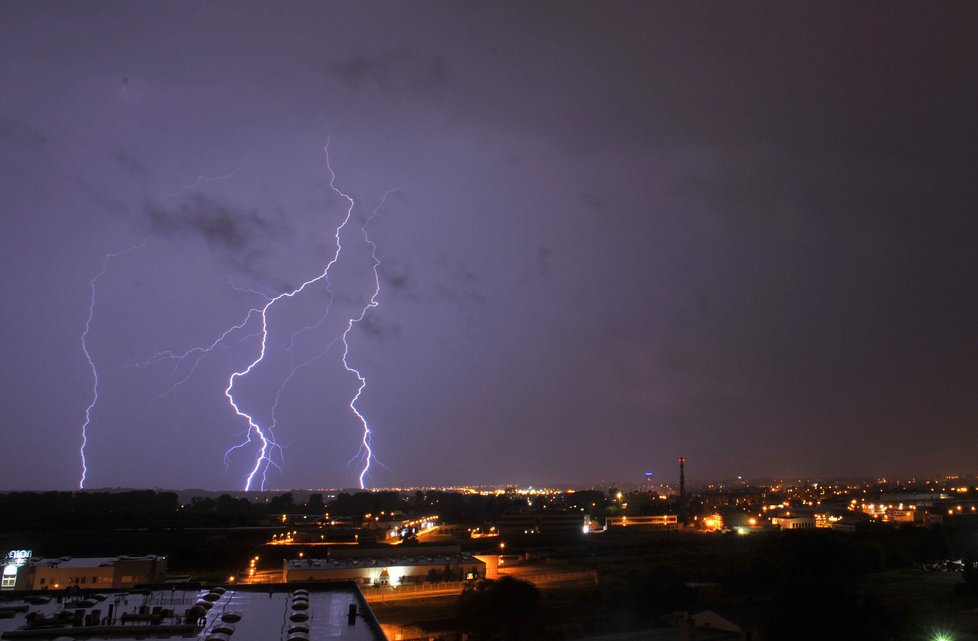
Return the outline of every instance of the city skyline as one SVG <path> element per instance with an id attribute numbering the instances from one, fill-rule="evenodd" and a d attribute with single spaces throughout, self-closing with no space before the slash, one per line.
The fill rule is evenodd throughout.
<path id="1" fill-rule="evenodd" d="M 695 478 L 898 476 L 970 473 L 978 438 L 978 296 L 974 169 L 978 164 L 975 5 L 795 6 L 758 2 L 735 5 L 430 3 L 159 4 L 38 2 L 0 5 L 0 170 L 4 231 L 1 235 L 4 364 L 0 388 L 7 451 L 0 490 L 135 487 L 239 489 L 264 480 L 272 488 L 596 482 L 654 474 L 671 481 L 678 456 L 688 457 Z"/>

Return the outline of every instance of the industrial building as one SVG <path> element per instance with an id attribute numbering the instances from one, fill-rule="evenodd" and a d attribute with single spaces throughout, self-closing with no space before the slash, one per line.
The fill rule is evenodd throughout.
<path id="1" fill-rule="evenodd" d="M 3 571 L 2 590 L 55 590 L 73 586 L 84 589 L 113 589 L 128 588 L 136 585 L 158 583 L 163 580 L 167 567 L 166 556 L 67 557 L 49 558 L 33 558 L 30 550 L 16 550 L 8 552 Z"/>
<path id="2" fill-rule="evenodd" d="M 404 585 L 429 581 L 451 581 L 474 580 L 486 577 L 486 561 L 472 555 L 461 553 L 450 555 L 410 556 L 357 558 L 295 559 L 283 561 L 283 582 L 289 583 L 315 581 L 352 581 L 362 586 L 379 587 Z"/>
<path id="3" fill-rule="evenodd" d="M 814 515 L 810 514 L 798 514 L 794 515 L 785 515 L 771 518 L 772 525 L 780 527 L 781 530 L 814 529 L 816 526 L 816 520 Z"/>
<path id="4" fill-rule="evenodd" d="M 675 531 L 679 529 L 678 515 L 653 515 L 651 516 L 632 516 L 610 517 L 606 518 L 605 525 L 605 530 L 615 527 L 636 527 L 656 530 Z"/>

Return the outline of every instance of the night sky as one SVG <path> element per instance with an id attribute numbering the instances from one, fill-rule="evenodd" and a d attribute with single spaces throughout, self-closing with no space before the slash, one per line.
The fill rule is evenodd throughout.
<path id="1" fill-rule="evenodd" d="M 379 303 L 349 334 L 349 360 L 369 381 L 358 406 L 370 422 L 377 456 L 367 484 L 640 482 L 646 470 L 672 481 L 677 456 L 687 456 L 689 478 L 921 474 L 975 470 L 978 419 L 978 2 L 755 3 L 617 2 L 70 3 L 0 2 L 0 294 L 3 329 L 0 404 L 4 441 L 0 488 L 74 488 L 79 484 L 81 431 L 94 380 L 82 347 L 93 279 L 116 251 L 99 280 L 87 344 L 100 376 L 100 399 L 87 430 L 88 486 L 240 489 L 257 453 L 254 443 L 224 455 L 247 431 L 224 397 L 229 375 L 258 357 L 257 317 L 201 359 L 150 361 L 154 354 L 208 345 L 266 300 L 318 275 L 333 256 L 347 202 L 330 188 L 325 144 L 338 188 L 356 201 L 331 278 L 271 307 L 265 361 L 235 383 L 235 399 L 266 426 L 278 391 L 276 437 L 284 448 L 267 474 L 267 488 L 356 486 L 360 428 L 348 406 L 358 381 L 342 367 L 340 334 L 372 294 L 371 253 L 360 231 L 365 221 L 381 262 Z"/>

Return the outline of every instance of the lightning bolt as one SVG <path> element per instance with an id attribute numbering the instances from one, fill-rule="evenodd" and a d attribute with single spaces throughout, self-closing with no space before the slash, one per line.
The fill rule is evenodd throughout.
<path id="1" fill-rule="evenodd" d="M 271 410 L 271 422 L 268 428 L 269 432 L 273 433 L 278 424 L 277 412 L 283 393 L 294 376 L 302 369 L 326 356 L 339 339 L 338 336 L 317 354 L 303 361 L 296 361 L 292 353 L 291 368 L 289 373 L 283 380 L 276 392 Z M 260 488 L 264 490 L 267 479 L 267 464 L 262 471 L 262 480 Z M 281 459 L 284 463 L 284 447 L 279 443 L 275 443 Z M 277 464 L 270 460 L 269 464 L 281 469 Z M 310 329 L 322 324 L 321 320 L 316 326 L 312 326 L 303 329 Z M 294 345 L 290 345 L 289 351 L 290 353 Z"/>
<path id="2" fill-rule="evenodd" d="M 339 189 L 335 184 L 336 175 L 331 165 L 329 155 L 329 140 L 324 148 L 327 169 L 330 175 L 329 189 L 348 202 L 345 216 L 335 231 L 336 251 L 332 258 L 318 275 L 304 282 L 298 287 L 290 291 L 284 292 L 268 300 L 258 312 L 260 320 L 260 349 L 257 357 L 242 370 L 233 372 L 229 378 L 224 393 L 234 413 L 248 423 L 244 441 L 228 449 L 224 455 L 227 462 L 232 452 L 245 447 L 253 443 L 252 435 L 260 442 L 258 455 L 245 480 L 244 490 L 250 490 L 255 477 L 260 470 L 267 470 L 269 465 L 275 465 L 270 452 L 281 451 L 281 446 L 276 442 L 272 431 L 262 427 L 254 417 L 239 406 L 233 394 L 233 390 L 236 380 L 246 376 L 262 362 L 266 353 L 268 330 L 268 312 L 276 303 L 285 298 L 292 298 L 298 295 L 311 285 L 323 280 L 332 299 L 332 293 L 328 276 L 330 270 L 339 259 L 342 249 L 341 233 L 350 221 L 355 204 L 354 198 Z"/>
<path id="3" fill-rule="evenodd" d="M 166 396 L 193 376 L 199 364 L 218 347 L 226 347 L 226 341 L 235 333 L 245 330 L 257 318 L 259 328 L 240 339 L 259 338 L 258 353 L 246 366 L 231 373 L 224 388 L 224 395 L 235 416 L 243 420 L 246 426 L 242 440 L 227 449 L 224 456 L 225 465 L 230 467 L 232 455 L 239 450 L 257 446 L 257 454 L 244 479 L 244 490 L 249 491 L 256 483 L 264 491 L 269 467 L 281 468 L 275 459 L 284 460 L 284 447 L 275 438 L 274 433 L 278 424 L 277 411 L 283 393 L 297 371 L 324 357 L 339 340 L 343 343 L 342 363 L 345 370 L 356 377 L 359 387 L 348 405 L 362 426 L 361 446 L 353 460 L 362 459 L 363 467 L 358 478 L 362 489 L 372 463 L 382 464 L 375 457 L 371 444 L 371 431 L 368 422 L 357 406 L 367 383 L 361 372 L 351 366 L 348 359 L 350 348 L 348 337 L 354 326 L 362 321 L 370 309 L 377 306 L 380 292 L 379 265 L 376 243 L 368 236 L 367 227 L 376 216 L 390 195 L 400 189 L 389 190 L 360 228 L 364 241 L 371 249 L 374 289 L 369 299 L 358 315 L 349 319 L 343 332 L 317 354 L 299 362 L 294 353 L 296 339 L 303 332 L 317 329 L 323 325 L 329 315 L 335 298 L 329 278 L 330 271 L 339 260 L 343 249 L 342 234 L 350 221 L 356 204 L 354 198 L 336 187 L 336 175 L 331 165 L 328 140 L 324 148 L 326 167 L 330 175 L 329 188 L 348 203 L 345 215 L 334 231 L 336 250 L 321 272 L 292 289 L 275 295 L 240 287 L 229 281 L 233 290 L 258 296 L 264 300 L 263 305 L 252 307 L 240 321 L 224 330 L 209 344 L 193 347 L 183 352 L 162 351 L 133 366 L 145 367 L 164 360 L 176 361 L 170 375 L 177 379 L 169 391 L 160 396 Z M 235 385 L 263 363 L 267 351 L 269 328 L 269 313 L 281 300 L 294 298 L 321 280 L 324 284 L 330 300 L 319 322 L 294 332 L 288 348 L 291 369 L 276 392 L 271 410 L 271 420 L 266 426 L 241 405 L 235 395 Z M 177 378 L 180 369 L 188 359 L 191 363 L 189 370 Z M 232 177 L 236 171 L 231 174 L 206 181 Z"/>
<path id="4" fill-rule="evenodd" d="M 232 172 L 218 176 L 198 176 L 196 181 L 185 185 L 175 192 L 158 194 L 161 196 L 169 198 L 179 196 L 186 192 L 208 183 L 226 180 L 232 178 L 240 172 L 246 161 L 251 157 L 251 151 L 242 158 L 237 167 Z"/>
<path id="5" fill-rule="evenodd" d="M 367 384 L 366 379 L 358 369 L 350 366 L 348 359 L 350 348 L 348 340 L 348 336 L 354 326 L 362 321 L 369 310 L 379 305 L 378 298 L 381 289 L 378 269 L 380 264 L 377 254 L 377 244 L 368 236 L 367 227 L 385 203 L 388 195 L 400 190 L 394 189 L 386 192 L 378 205 L 360 228 L 365 242 L 371 248 L 372 266 L 375 288 L 370 298 L 357 317 L 351 317 L 348 321 L 346 329 L 341 336 L 343 346 L 342 363 L 346 371 L 354 375 L 358 382 L 357 390 L 349 404 L 350 409 L 359 421 L 362 427 L 362 435 L 360 449 L 355 458 L 361 458 L 363 466 L 359 476 L 360 489 L 365 489 L 365 479 L 375 458 L 371 445 L 372 434 L 368 421 L 358 408 L 357 404 Z"/>
<path id="6" fill-rule="evenodd" d="M 333 296 L 328 276 L 333 266 L 339 259 L 342 250 L 341 233 L 351 219 L 355 203 L 353 198 L 339 189 L 335 184 L 336 176 L 330 162 L 328 140 L 324 148 L 327 169 L 330 176 L 329 188 L 348 203 L 344 218 L 335 230 L 336 251 L 320 273 L 293 289 L 273 296 L 256 290 L 237 287 L 231 282 L 231 287 L 237 291 L 254 294 L 264 299 L 263 305 L 249 309 L 243 319 L 223 331 L 208 344 L 193 347 L 181 353 L 169 350 L 158 352 L 149 358 L 133 365 L 137 367 L 146 367 L 158 362 L 168 360 L 176 361 L 170 375 L 176 376 L 182 365 L 190 359 L 191 364 L 188 370 L 176 380 L 170 389 L 158 398 L 163 398 L 174 391 L 193 376 L 199 364 L 218 347 L 224 346 L 229 337 L 248 326 L 257 317 L 259 325 L 259 331 L 244 337 L 259 337 L 259 348 L 257 356 L 242 369 L 232 372 L 224 389 L 224 394 L 233 412 L 246 422 L 245 439 L 227 449 L 224 456 L 225 466 L 230 466 L 232 453 L 258 442 L 259 451 L 245 478 L 244 490 L 250 490 L 258 472 L 262 471 L 261 489 L 263 490 L 268 466 L 279 467 L 273 457 L 275 452 L 281 453 L 283 448 L 274 438 L 275 418 L 269 427 L 264 427 L 253 415 L 243 409 L 234 395 L 235 383 L 241 378 L 245 377 L 261 364 L 266 355 L 268 332 L 268 313 L 281 300 L 297 296 L 310 286 L 324 280 L 330 299 L 326 313 L 318 324 L 304 329 L 312 329 L 322 324 L 332 304 Z M 277 391 L 273 411 L 277 409 L 282 392 L 296 370 L 315 359 L 296 365 L 293 354 L 292 371 Z M 231 174 L 207 181 L 233 176 L 236 171 Z"/>
<path id="7" fill-rule="evenodd" d="M 89 403 L 85 410 L 85 419 L 81 428 L 81 445 L 79 451 L 82 471 L 78 489 L 84 489 L 88 473 L 86 450 L 88 442 L 88 429 L 91 424 L 92 414 L 99 400 L 99 381 L 98 370 L 88 346 L 88 337 L 90 333 L 96 304 L 96 291 L 98 281 L 107 273 L 110 263 L 113 259 L 145 246 L 145 241 L 139 244 L 117 252 L 108 253 L 104 256 L 102 268 L 95 276 L 90 279 L 90 302 L 88 314 L 81 337 L 81 345 L 82 351 L 88 363 L 92 376 L 92 395 Z"/>
<path id="8" fill-rule="evenodd" d="M 167 360 L 176 361 L 171 371 L 171 376 L 175 377 L 182 366 L 191 356 L 195 356 L 188 371 L 174 382 L 170 389 L 157 396 L 156 400 L 160 400 L 172 393 L 192 377 L 200 363 L 216 348 L 224 345 L 226 340 L 235 332 L 246 327 L 254 315 L 261 313 L 261 308 L 251 308 L 247 313 L 243 320 L 225 330 L 209 344 L 204 346 L 195 346 L 181 353 L 177 353 L 170 350 L 158 352 L 144 361 L 129 364 L 134 367 L 144 368 L 159 362 Z M 242 339 L 257 337 L 261 334 L 249 334 Z M 265 300 L 271 300 L 267 296 Z"/>

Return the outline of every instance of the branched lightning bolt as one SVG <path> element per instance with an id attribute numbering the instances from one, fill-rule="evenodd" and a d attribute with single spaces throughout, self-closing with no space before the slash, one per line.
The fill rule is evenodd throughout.
<path id="1" fill-rule="evenodd" d="M 218 176 L 198 176 L 196 180 L 192 183 L 185 185 L 175 192 L 159 194 L 161 196 L 170 198 L 178 196 L 188 191 L 196 188 L 208 183 L 225 180 L 232 178 L 239 173 L 250 156 L 251 156 L 251 151 L 242 158 L 235 170 L 227 174 Z"/>
<path id="2" fill-rule="evenodd" d="M 133 365 L 137 367 L 146 367 L 161 361 L 168 360 L 176 361 L 170 375 L 175 376 L 183 363 L 192 356 L 195 356 L 188 371 L 174 382 L 170 389 L 160 394 L 156 399 L 159 400 L 174 392 L 179 387 L 185 383 L 192 377 L 200 363 L 216 348 L 224 345 L 225 340 L 233 333 L 244 328 L 251 320 L 253 316 L 262 312 L 262 308 L 251 308 L 247 313 L 245 317 L 241 322 L 226 329 L 214 340 L 206 346 L 195 346 L 179 354 L 169 350 L 158 352 L 148 359 Z M 260 334 L 255 334 L 244 337 L 256 337 Z"/>
<path id="3" fill-rule="evenodd" d="M 329 156 L 329 142 L 324 148 L 327 169 L 330 174 L 330 188 L 349 203 L 345 216 L 335 231 L 336 251 L 332 258 L 318 275 L 302 283 L 299 287 L 271 298 L 259 311 L 260 321 L 260 348 L 258 356 L 242 370 L 233 372 L 229 378 L 224 393 L 235 414 L 247 421 L 248 426 L 244 441 L 228 449 L 225 455 L 226 462 L 231 452 L 251 444 L 253 433 L 260 443 L 259 454 L 245 480 L 244 490 L 250 490 L 256 474 L 274 463 L 271 457 L 271 452 L 280 449 L 271 432 L 264 428 L 249 414 L 241 409 L 235 400 L 232 391 L 236 380 L 247 375 L 264 359 L 267 343 L 267 312 L 281 299 L 294 297 L 299 294 L 307 287 L 319 281 L 325 281 L 328 291 L 332 294 L 328 277 L 329 271 L 339 259 L 342 250 L 341 233 L 351 219 L 355 203 L 354 199 L 335 186 L 336 175 L 331 166 Z"/>
<path id="4" fill-rule="evenodd" d="M 377 247 L 375 242 L 371 240 L 367 232 L 367 227 L 384 204 L 388 196 L 397 189 L 386 192 L 377 207 L 360 228 L 365 242 L 371 248 L 372 268 L 375 284 L 374 290 L 370 298 L 357 317 L 349 319 L 346 329 L 341 336 L 343 346 L 342 363 L 345 369 L 356 377 L 358 384 L 357 390 L 349 404 L 351 410 L 360 422 L 363 429 L 360 450 L 357 456 L 363 460 L 363 467 L 359 475 L 360 488 L 365 490 L 365 480 L 374 457 L 371 442 L 372 433 L 367 420 L 357 407 L 356 403 L 360 398 L 366 386 L 367 381 L 360 371 L 350 366 L 348 361 L 349 349 L 348 336 L 354 325 L 362 321 L 370 309 L 379 306 L 378 297 L 381 289 L 378 269 L 380 264 L 377 254 Z"/>
<path id="5" fill-rule="evenodd" d="M 277 412 L 283 394 L 288 385 L 299 370 L 323 358 L 332 348 L 339 339 L 338 336 L 316 355 L 302 361 L 297 362 L 292 353 L 291 368 L 289 373 L 283 380 L 276 392 L 271 410 L 271 421 L 267 431 L 273 434 L 278 424 Z M 280 443 L 276 443 L 275 447 L 284 463 L 284 446 Z M 268 465 L 263 468 L 261 488 L 264 489 L 267 478 L 267 473 Z M 274 461 L 270 460 L 269 463 L 281 469 Z M 290 344 L 290 355 L 293 346 Z"/>
<path id="6" fill-rule="evenodd" d="M 89 349 L 87 341 L 93 319 L 96 302 L 96 284 L 107 272 L 111 260 L 134 250 L 145 246 L 145 241 L 139 244 L 117 252 L 108 253 L 104 256 L 102 268 L 90 281 L 90 302 L 88 315 L 85 322 L 84 330 L 81 336 L 81 347 L 92 374 L 92 397 L 85 411 L 85 419 L 81 428 L 81 438 L 80 455 L 82 472 L 79 484 L 79 489 L 83 489 L 87 478 L 88 471 L 86 455 L 86 451 L 88 440 L 88 429 L 91 423 L 92 414 L 99 400 L 99 380 L 97 367 Z"/>
<path id="7" fill-rule="evenodd" d="M 290 361 L 290 370 L 276 391 L 271 411 L 271 421 L 265 433 L 273 434 L 278 425 L 278 409 L 283 393 L 293 378 L 300 370 L 324 357 L 340 339 L 339 335 L 317 354 L 305 360 L 297 361 L 295 354 L 295 348 L 296 340 L 302 333 L 319 329 L 328 318 L 335 298 L 331 295 L 324 312 L 320 319 L 314 324 L 302 328 L 293 333 L 287 350 Z M 269 453 L 269 464 L 281 469 L 282 468 L 271 459 L 271 452 L 277 451 L 284 465 L 284 446 L 280 443 L 275 443 Z M 264 490 L 267 479 L 268 464 L 262 470 L 261 490 Z M 225 464 L 230 464 L 227 455 L 238 446 L 226 451 Z M 253 338 L 259 335 L 254 333 Z"/>
<path id="8" fill-rule="evenodd" d="M 190 348 L 183 352 L 161 351 L 135 366 L 144 367 L 165 360 L 176 361 L 171 374 L 175 377 L 183 364 L 189 359 L 192 365 L 161 397 L 169 394 L 192 377 L 200 363 L 218 346 L 227 349 L 226 342 L 232 334 L 245 329 L 257 316 L 259 329 L 245 335 L 240 339 L 259 338 L 258 354 L 245 367 L 230 374 L 223 392 L 235 415 L 245 420 L 247 426 L 242 441 L 230 447 L 224 454 L 225 465 L 230 466 L 232 453 L 258 443 L 258 453 L 245 478 L 244 489 L 249 491 L 260 473 L 260 487 L 264 491 L 269 465 L 281 469 L 275 458 L 276 452 L 283 461 L 283 447 L 274 437 L 279 403 L 284 391 L 297 371 L 325 356 L 339 340 L 343 343 L 342 363 L 345 369 L 356 377 L 359 387 L 348 405 L 363 427 L 360 450 L 354 458 L 364 461 L 359 477 L 360 487 L 365 487 L 365 480 L 372 463 L 382 464 L 376 458 L 371 447 L 371 431 L 367 421 L 356 405 L 366 386 L 366 378 L 348 363 L 349 347 L 348 336 L 354 325 L 362 321 L 370 308 L 377 306 L 380 292 L 379 265 L 376 243 L 370 239 L 366 229 L 394 190 L 387 191 L 373 212 L 360 228 L 365 242 L 371 249 L 372 267 L 375 285 L 372 295 L 358 316 L 349 319 L 344 331 L 316 355 L 303 361 L 296 361 L 294 350 L 296 338 L 303 332 L 314 330 L 322 326 L 330 314 L 334 298 L 329 277 L 330 271 L 339 259 L 343 249 L 341 235 L 350 221 L 356 203 L 352 197 L 335 186 L 336 175 L 330 163 L 328 140 L 324 148 L 326 165 L 330 177 L 329 188 L 348 203 L 345 215 L 335 230 L 336 251 L 320 273 L 291 290 L 273 296 L 257 290 L 238 287 L 231 283 L 231 287 L 237 291 L 256 295 L 264 299 L 264 304 L 250 309 L 242 320 L 223 331 L 209 344 Z M 318 281 L 324 281 L 329 300 L 325 312 L 318 322 L 294 332 L 288 348 L 291 369 L 277 390 L 271 412 L 271 422 L 265 427 L 251 414 L 240 406 L 234 395 L 234 387 L 238 379 L 245 377 L 261 364 L 265 357 L 269 330 L 268 315 L 273 306 L 284 298 L 293 298 Z M 240 166 L 231 174 L 213 179 L 199 178 L 197 183 L 231 177 L 240 170 Z"/>

